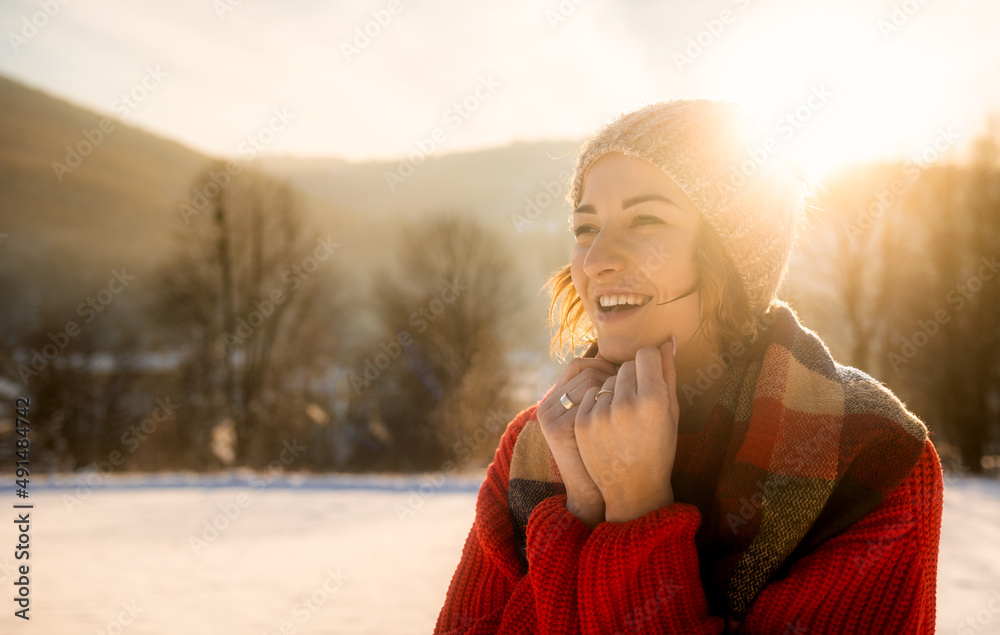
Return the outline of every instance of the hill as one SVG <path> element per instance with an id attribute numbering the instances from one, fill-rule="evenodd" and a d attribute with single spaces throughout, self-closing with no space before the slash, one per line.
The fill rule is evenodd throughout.
<path id="1" fill-rule="evenodd" d="M 106 272 L 108 268 L 129 266 L 140 270 L 159 261 L 168 252 L 181 221 L 177 205 L 188 197 L 191 180 L 211 158 L 183 145 L 78 106 L 12 80 L 0 77 L 0 222 L 12 250 L 35 253 L 44 263 L 74 263 L 74 268 Z M 384 174 L 397 166 L 394 162 L 351 162 L 334 158 L 267 158 L 258 166 L 293 183 L 308 210 L 343 238 L 349 250 L 364 258 L 373 256 L 369 242 L 404 219 L 446 209 L 472 214 L 520 242 L 526 235 L 552 233 L 565 238 L 565 185 L 575 141 L 516 143 L 506 147 L 428 157 L 393 192 L 386 184 Z"/>
<path id="2" fill-rule="evenodd" d="M 177 215 L 176 206 L 195 174 L 209 159 L 185 146 L 108 118 L 101 130 L 103 116 L 6 78 L 0 78 L 0 222 L 14 250 L 32 254 L 45 263 L 73 263 L 86 269 L 101 270 L 126 266 L 139 268 L 154 261 L 167 250 Z M 69 171 L 52 167 L 59 162 Z"/>
<path id="3" fill-rule="evenodd" d="M 212 158 L 183 145 L 0 76 L 0 234 L 6 234 L 0 254 L 0 284 L 15 296 L 13 311 L 64 297 L 74 306 L 82 291 L 120 267 L 140 275 L 168 257 L 184 224 L 177 205 L 189 198 L 192 179 Z M 399 166 L 393 161 L 351 162 L 335 158 L 265 158 L 256 167 L 291 182 L 304 207 L 341 247 L 338 256 L 346 270 L 352 296 L 363 299 L 371 277 L 389 259 L 403 223 L 437 211 L 454 211 L 475 216 L 518 251 L 516 260 L 524 275 L 529 305 L 519 309 L 525 313 L 526 331 L 543 343 L 546 297 L 538 292 L 549 272 L 567 262 L 572 239 L 565 227 L 568 210 L 564 198 L 577 141 L 518 142 L 504 147 L 427 157 L 414 167 L 412 175 L 390 188 L 384 176 Z M 362 309 L 362 323 L 372 317 Z"/>

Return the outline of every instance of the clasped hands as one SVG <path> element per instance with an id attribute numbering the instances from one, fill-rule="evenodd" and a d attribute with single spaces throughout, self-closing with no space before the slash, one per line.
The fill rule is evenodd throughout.
<path id="1" fill-rule="evenodd" d="M 674 342 L 672 338 L 658 348 L 650 346 L 639 349 L 635 358 L 617 366 L 602 358 L 574 358 L 547 397 L 538 405 L 537 418 L 566 487 L 568 509 L 591 529 L 602 521 L 623 522 L 642 516 L 651 511 L 673 503 L 673 494 L 670 482 L 676 450 L 679 407 L 676 391 L 676 369 L 674 363 Z"/>

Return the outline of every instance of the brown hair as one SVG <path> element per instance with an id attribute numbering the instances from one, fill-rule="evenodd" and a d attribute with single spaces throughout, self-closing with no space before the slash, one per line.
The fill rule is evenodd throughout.
<path id="1" fill-rule="evenodd" d="M 694 259 L 699 275 L 698 286 L 699 312 L 706 337 L 723 350 L 731 343 L 742 339 L 751 343 L 756 342 L 761 326 L 758 319 L 750 310 L 747 295 L 732 263 L 725 252 L 721 241 L 709 224 L 702 219 L 697 232 Z M 549 314 L 550 331 L 555 327 L 550 343 L 550 356 L 563 360 L 566 349 L 574 356 L 579 345 L 596 343 L 596 333 L 572 281 L 570 264 L 552 273 L 545 285 L 551 295 Z"/>

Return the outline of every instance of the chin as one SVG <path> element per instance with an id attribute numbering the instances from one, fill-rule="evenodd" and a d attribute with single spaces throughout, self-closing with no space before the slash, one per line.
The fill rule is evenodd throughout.
<path id="1" fill-rule="evenodd" d="M 602 357 L 614 364 L 619 365 L 627 361 L 634 360 L 636 353 L 642 346 L 630 343 L 618 342 L 609 342 L 603 343 L 599 341 L 598 346 Z"/>
<path id="2" fill-rule="evenodd" d="M 620 365 L 626 361 L 634 360 L 639 349 L 646 346 L 651 346 L 658 349 L 664 342 L 649 341 L 637 342 L 614 341 L 608 338 L 605 340 L 598 340 L 598 347 L 602 357 L 616 365 Z M 668 336 L 664 341 L 669 340 Z"/>

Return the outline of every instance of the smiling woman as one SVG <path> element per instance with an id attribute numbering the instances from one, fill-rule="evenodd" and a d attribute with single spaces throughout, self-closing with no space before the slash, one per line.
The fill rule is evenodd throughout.
<path id="1" fill-rule="evenodd" d="M 932 633 L 935 621 L 936 566 L 943 491 L 940 465 L 926 428 L 887 388 L 860 370 L 837 363 L 817 335 L 803 326 L 789 305 L 776 298 L 805 202 L 804 184 L 775 160 L 746 177 L 741 168 L 760 143 L 742 110 L 731 104 L 699 100 L 658 103 L 625 115 L 604 128 L 581 148 L 570 190 L 575 245 L 570 263 L 552 276 L 553 354 L 587 344 L 541 401 L 510 422 L 479 494 L 476 518 L 437 624 L 437 633 L 778 633 Z"/>

